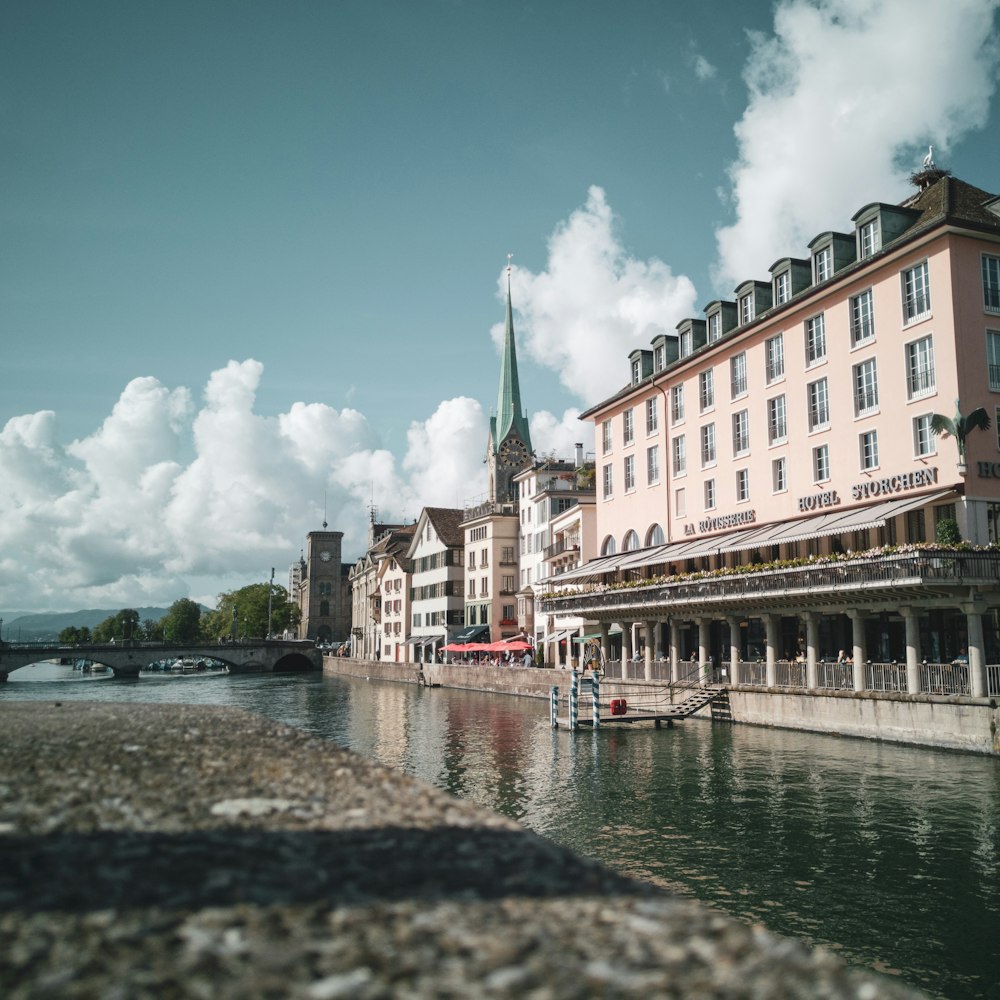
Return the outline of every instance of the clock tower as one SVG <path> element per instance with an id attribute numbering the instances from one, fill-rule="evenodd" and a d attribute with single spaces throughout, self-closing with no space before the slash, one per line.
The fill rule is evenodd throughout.
<path id="1" fill-rule="evenodd" d="M 513 477 L 532 462 L 532 449 L 527 416 L 521 405 L 512 314 L 510 283 L 511 267 L 508 261 L 507 278 L 506 318 L 496 413 L 491 419 L 486 455 L 489 477 L 489 499 L 495 503 L 517 500 Z"/>
<path id="2" fill-rule="evenodd" d="M 297 600 L 301 614 L 299 636 L 323 642 L 341 642 L 348 638 L 350 630 L 350 614 L 349 591 L 346 586 L 346 567 L 342 566 L 341 547 L 343 532 L 329 531 L 324 520 L 322 531 L 308 532 L 305 555 L 300 564 Z"/>

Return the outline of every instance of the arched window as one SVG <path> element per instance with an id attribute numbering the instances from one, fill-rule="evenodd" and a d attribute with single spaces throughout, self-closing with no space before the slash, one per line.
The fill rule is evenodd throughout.
<path id="1" fill-rule="evenodd" d="M 665 544 L 665 538 L 663 530 L 659 524 L 653 524 L 649 529 L 646 536 L 646 541 L 645 543 L 646 547 Z"/>
<path id="2" fill-rule="evenodd" d="M 330 604 L 328 600 L 324 600 L 320 602 L 320 612 L 319 610 L 320 617 L 325 617 L 329 616 L 330 612 L 329 608 Z"/>
<path id="3" fill-rule="evenodd" d="M 614 537 L 609 535 L 605 539 L 602 545 L 601 552 L 602 556 L 614 555 L 617 551 L 617 546 Z"/>
<path id="4" fill-rule="evenodd" d="M 637 533 L 633 530 L 629 530 L 623 539 L 622 550 L 624 552 L 632 551 L 639 548 L 639 541 Z"/>

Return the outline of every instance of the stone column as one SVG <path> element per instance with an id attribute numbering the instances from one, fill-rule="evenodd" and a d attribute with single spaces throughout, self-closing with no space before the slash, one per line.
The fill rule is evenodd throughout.
<path id="1" fill-rule="evenodd" d="M 622 635 L 622 650 L 623 670 L 622 677 L 625 678 L 627 673 L 627 667 L 624 665 L 631 661 L 633 653 L 632 632 L 632 626 L 631 622 L 621 621 Z"/>
<path id="2" fill-rule="evenodd" d="M 976 697 L 986 697 L 988 692 L 988 683 L 986 673 L 982 616 L 985 610 L 985 604 L 980 598 L 960 606 L 967 617 L 968 647 L 968 665 L 971 696 Z"/>
<path id="3" fill-rule="evenodd" d="M 654 643 L 654 658 L 658 660 L 664 659 L 664 651 L 667 646 L 665 633 L 668 627 L 667 622 L 657 622 L 654 633 L 655 638 Z"/>
<path id="4" fill-rule="evenodd" d="M 806 687 L 812 691 L 818 687 L 817 669 L 819 637 L 819 615 L 815 612 L 805 612 L 804 616 L 806 624 Z"/>
<path id="5" fill-rule="evenodd" d="M 774 614 L 767 614 L 763 616 L 766 630 L 766 687 L 776 687 L 776 671 L 777 649 L 779 640 L 778 633 L 779 617 Z"/>
<path id="6" fill-rule="evenodd" d="M 849 611 L 848 615 L 852 623 L 852 645 L 854 688 L 857 692 L 864 691 L 866 687 L 865 676 L 865 665 L 867 657 L 865 634 L 865 617 L 862 611 Z"/>
<path id="7" fill-rule="evenodd" d="M 652 681 L 652 665 L 655 641 L 656 622 L 648 619 L 645 623 L 645 636 L 646 640 L 644 662 L 644 674 L 647 681 Z"/>
<path id="8" fill-rule="evenodd" d="M 603 661 L 606 662 L 610 660 L 609 624 L 603 621 L 599 623 L 600 637 L 600 647 Z"/>
<path id="9" fill-rule="evenodd" d="M 679 640 L 680 627 L 678 619 L 669 619 L 668 626 L 670 633 L 669 644 L 670 674 L 672 682 L 677 682 L 679 678 L 679 663 L 680 659 Z"/>
<path id="10" fill-rule="evenodd" d="M 919 637 L 919 619 L 916 610 L 911 607 L 900 607 L 899 610 L 904 619 L 905 631 L 907 691 L 911 694 L 920 693 L 920 669 L 921 653 Z"/>
<path id="11" fill-rule="evenodd" d="M 705 685 L 709 679 L 709 674 L 706 668 L 710 660 L 710 626 L 711 620 L 707 618 L 699 618 L 697 622 L 698 626 L 698 643 L 699 683 Z"/>
<path id="12" fill-rule="evenodd" d="M 740 654 L 740 618 L 737 616 L 730 616 L 726 619 L 729 625 L 730 637 L 729 668 L 728 666 L 730 684 L 735 684 L 739 682 L 738 669 Z"/>

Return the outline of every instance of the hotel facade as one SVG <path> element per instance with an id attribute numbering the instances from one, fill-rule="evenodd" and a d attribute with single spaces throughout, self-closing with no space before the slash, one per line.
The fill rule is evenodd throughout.
<path id="1" fill-rule="evenodd" d="M 1000 510 L 1000 198 L 932 168 L 913 178 L 918 191 L 902 205 L 870 203 L 854 214 L 851 231 L 819 233 L 802 257 L 784 257 L 770 266 L 770 279 L 741 282 L 732 301 L 718 301 L 628 358 L 629 384 L 582 415 L 595 426 L 597 555 L 587 563 L 550 580 L 539 611 L 550 616 L 583 616 L 608 659 L 642 657 L 638 677 L 683 677 L 685 661 L 712 666 L 732 683 L 863 690 L 1000 694 Z"/>

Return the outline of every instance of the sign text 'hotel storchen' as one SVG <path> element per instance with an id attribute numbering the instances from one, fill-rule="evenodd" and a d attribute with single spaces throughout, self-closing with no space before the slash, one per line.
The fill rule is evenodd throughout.
<path id="1" fill-rule="evenodd" d="M 889 477 L 881 478 L 854 484 L 851 488 L 852 499 L 859 500 L 880 497 L 921 487 L 934 485 L 937 481 L 937 468 L 927 468 Z"/>

